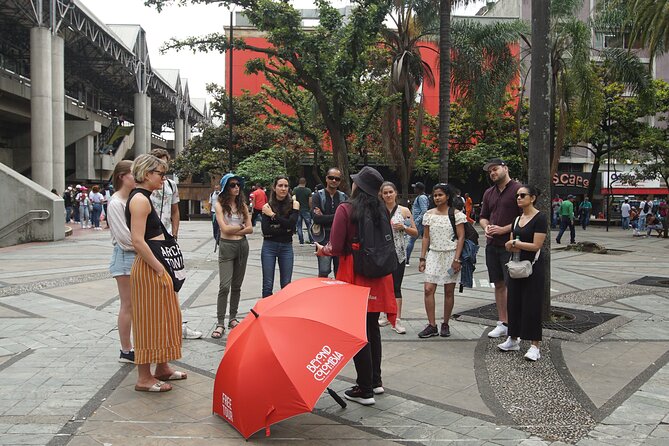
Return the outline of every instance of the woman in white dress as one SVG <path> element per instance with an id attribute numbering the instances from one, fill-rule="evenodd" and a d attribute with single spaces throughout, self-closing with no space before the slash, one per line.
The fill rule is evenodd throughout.
<path id="1" fill-rule="evenodd" d="M 466 215 L 452 207 L 452 200 L 456 195 L 455 191 L 448 185 L 444 183 L 434 185 L 432 194 L 436 207 L 426 212 L 423 218 L 424 232 L 418 271 L 425 273 L 424 284 L 424 299 L 428 324 L 418 335 L 421 339 L 435 336 L 450 337 L 449 320 L 453 309 L 455 285 L 459 280 L 461 265 L 460 257 L 463 247 L 465 238 L 464 224 L 466 220 Z M 439 331 L 436 326 L 435 305 L 435 293 L 438 285 L 444 285 L 444 320 Z"/>

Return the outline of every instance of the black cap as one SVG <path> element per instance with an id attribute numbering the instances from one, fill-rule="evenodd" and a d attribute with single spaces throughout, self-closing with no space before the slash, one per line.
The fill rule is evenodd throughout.
<path id="1" fill-rule="evenodd" d="M 492 158 L 483 166 L 483 170 L 487 172 L 491 167 L 499 165 L 500 166 L 506 166 L 506 165 L 505 161 L 499 158 Z"/>
<path id="2" fill-rule="evenodd" d="M 369 166 L 365 166 L 356 174 L 352 174 L 351 178 L 358 187 L 368 194 L 374 196 L 378 195 L 379 191 L 384 180 L 381 174 L 375 169 Z"/>
<path id="3" fill-rule="evenodd" d="M 570 194 L 567 198 L 570 199 L 575 198 L 573 199 L 577 198 L 575 196 Z"/>
<path id="4" fill-rule="evenodd" d="M 417 182 L 411 185 L 413 188 L 417 188 L 423 190 L 425 190 L 425 186 L 424 183 L 420 182 Z"/>

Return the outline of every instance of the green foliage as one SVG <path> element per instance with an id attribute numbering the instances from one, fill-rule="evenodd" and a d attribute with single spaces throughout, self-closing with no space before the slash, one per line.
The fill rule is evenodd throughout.
<path id="1" fill-rule="evenodd" d="M 261 151 L 248 157 L 238 164 L 236 171 L 237 174 L 245 178 L 247 182 L 266 184 L 272 184 L 276 176 L 281 175 L 288 175 L 294 177 L 298 167 L 299 159 L 295 154 L 279 148 L 269 148 Z"/>

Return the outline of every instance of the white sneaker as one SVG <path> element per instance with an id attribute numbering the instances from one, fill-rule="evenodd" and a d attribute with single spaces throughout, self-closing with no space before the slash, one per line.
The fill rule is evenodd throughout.
<path id="1" fill-rule="evenodd" d="M 378 323 L 380 327 L 384 327 L 390 324 L 390 321 L 388 320 L 386 315 L 384 313 L 384 315 L 379 317 Z"/>
<path id="2" fill-rule="evenodd" d="M 184 339 L 198 339 L 202 337 L 202 332 L 190 329 L 185 323 L 183 324 L 182 325 L 182 335 Z"/>
<path id="3" fill-rule="evenodd" d="M 535 361 L 539 360 L 541 356 L 540 354 L 540 350 L 537 346 L 531 345 L 527 352 L 524 356 L 527 360 L 534 361 Z"/>
<path id="4" fill-rule="evenodd" d="M 498 348 L 503 351 L 516 351 L 520 350 L 520 339 L 514 340 L 509 336 L 505 342 L 497 345 Z"/>
<path id="5" fill-rule="evenodd" d="M 373 393 L 376 395 L 382 394 L 386 391 L 385 390 L 382 386 L 378 386 L 373 388 Z"/>
<path id="6" fill-rule="evenodd" d="M 399 318 L 397 318 L 396 321 L 395 326 L 392 328 L 399 334 L 406 334 L 406 328 L 401 325 L 401 322 Z"/>
<path id="7" fill-rule="evenodd" d="M 508 332 L 508 328 L 501 321 L 497 321 L 497 327 L 488 333 L 488 337 L 492 338 L 496 338 L 504 336 L 507 336 Z"/>

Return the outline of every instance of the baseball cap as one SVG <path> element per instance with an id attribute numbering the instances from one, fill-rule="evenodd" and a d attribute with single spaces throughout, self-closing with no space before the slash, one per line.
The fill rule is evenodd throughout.
<path id="1" fill-rule="evenodd" d="M 483 170 L 487 172 L 491 167 L 496 166 L 506 166 L 506 165 L 505 161 L 499 158 L 492 158 L 483 166 Z"/>
<path id="2" fill-rule="evenodd" d="M 424 183 L 421 182 L 417 182 L 413 184 L 410 186 L 414 188 L 418 188 L 424 190 L 425 190 L 425 186 Z"/>

